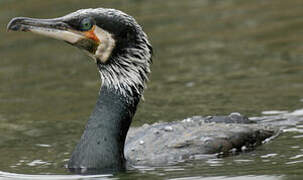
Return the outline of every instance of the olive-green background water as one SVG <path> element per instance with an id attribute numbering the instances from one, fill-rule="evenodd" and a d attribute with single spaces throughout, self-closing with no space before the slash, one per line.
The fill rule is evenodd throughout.
<path id="1" fill-rule="evenodd" d="M 135 17 L 149 36 L 155 52 L 151 78 L 144 95 L 145 99 L 140 105 L 132 125 L 139 125 L 161 121 L 180 120 L 193 115 L 219 115 L 237 112 L 251 116 L 258 116 L 264 110 L 294 110 L 302 107 L 303 85 L 303 0 L 252 0 L 248 1 L 238 0 L 89 0 L 54 0 L 50 1 L 32 0 L 0 0 L 0 171 L 30 174 L 67 174 L 66 170 L 62 168 L 83 131 L 87 119 L 95 103 L 100 84 L 99 75 L 93 61 L 76 48 L 62 42 L 27 33 L 6 32 L 6 26 L 10 19 L 17 16 L 24 16 L 42 18 L 51 18 L 61 16 L 81 8 L 98 7 L 107 7 L 119 9 Z M 269 145 L 264 146 L 253 152 L 210 162 L 184 164 L 181 169 L 138 171 L 118 175 L 122 177 L 154 178 L 161 177 L 215 176 L 278 175 L 289 175 L 298 174 L 298 178 L 303 177 L 302 157 L 294 158 L 300 162 L 287 164 L 289 159 L 299 153 L 303 154 L 303 144 L 297 133 L 285 133 Z M 265 154 L 277 154 L 267 158 Z"/>

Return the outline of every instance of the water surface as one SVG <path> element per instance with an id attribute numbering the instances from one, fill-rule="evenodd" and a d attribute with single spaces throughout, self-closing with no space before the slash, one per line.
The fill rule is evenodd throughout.
<path id="1" fill-rule="evenodd" d="M 147 123 L 180 120 L 193 115 L 219 115 L 237 112 L 251 116 L 259 116 L 262 111 L 273 110 L 283 110 L 290 111 L 302 108 L 303 76 L 303 1 L 299 0 L 284 1 L 280 0 L 252 0 L 248 1 L 238 0 L 193 0 L 189 1 L 179 0 L 120 0 L 92 0 L 88 1 L 66 0 L 41 1 L 36 0 L 2 0 L 0 4 L 0 163 L 0 171 L 25 174 L 69 174 L 63 167 L 82 132 L 87 119 L 95 103 L 100 84 L 98 73 L 93 62 L 81 52 L 65 43 L 28 33 L 6 33 L 6 25 L 11 18 L 18 16 L 26 16 L 42 18 L 58 17 L 81 8 L 96 7 L 108 7 L 122 10 L 135 17 L 149 36 L 155 52 L 151 78 L 144 95 L 145 99 L 140 105 L 132 125 L 137 126 Z M 225 158 L 210 158 L 206 160 L 186 162 L 175 167 L 151 168 L 141 168 L 109 177 L 118 178 L 174 179 L 184 177 L 217 179 L 228 178 L 277 179 L 302 178 L 303 156 L 302 130 L 286 132 L 270 143 L 260 147 L 255 151 Z M 303 129 L 302 125 L 288 128 Z"/>

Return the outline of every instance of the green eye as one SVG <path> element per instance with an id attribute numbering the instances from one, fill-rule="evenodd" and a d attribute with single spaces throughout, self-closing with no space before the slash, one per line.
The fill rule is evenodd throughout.
<path id="1" fill-rule="evenodd" d="M 82 20 L 80 24 L 82 25 L 80 27 L 82 31 L 87 31 L 91 29 L 93 25 L 93 24 L 90 18 L 86 18 Z"/>

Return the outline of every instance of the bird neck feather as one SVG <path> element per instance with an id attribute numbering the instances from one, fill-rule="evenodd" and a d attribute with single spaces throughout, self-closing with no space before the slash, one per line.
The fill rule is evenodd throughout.
<path id="1" fill-rule="evenodd" d="M 86 128 L 80 140 L 73 153 L 68 165 L 69 169 L 79 169 L 84 172 L 93 169 L 99 169 L 104 170 L 108 169 L 115 170 L 119 170 L 123 169 L 125 165 L 124 150 L 125 139 L 133 117 L 135 113 L 139 98 L 127 99 L 119 94 L 116 90 L 106 86 L 102 86 L 98 100 L 94 110 L 88 121 Z"/>
<path id="2" fill-rule="evenodd" d="M 115 56 L 111 56 L 111 58 L 106 65 L 100 62 L 97 62 L 102 81 L 102 85 L 109 87 L 116 90 L 125 97 L 141 97 L 146 86 L 148 80 L 148 76 L 150 72 L 150 66 L 152 62 L 152 50 L 150 45 L 147 39 L 143 38 L 137 47 L 126 48 L 123 50 L 123 54 L 120 54 Z"/>

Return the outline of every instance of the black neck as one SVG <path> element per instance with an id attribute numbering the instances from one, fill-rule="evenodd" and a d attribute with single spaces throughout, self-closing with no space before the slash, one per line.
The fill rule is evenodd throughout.
<path id="1" fill-rule="evenodd" d="M 140 97 L 125 97 L 118 92 L 117 90 L 102 86 L 98 100 L 94 110 L 88 121 L 86 128 L 81 138 L 74 151 L 68 164 L 68 167 L 73 170 L 78 169 L 93 169 L 114 171 L 124 169 L 125 165 L 124 150 L 125 139 L 134 114 L 135 114 L 137 104 L 138 104 Z"/>

